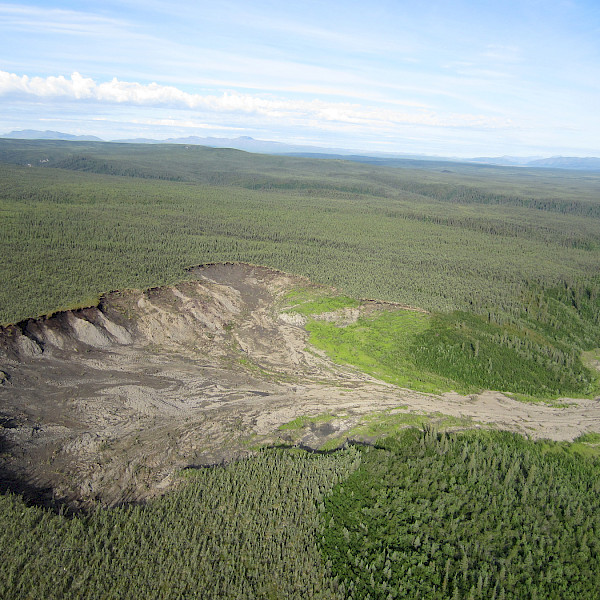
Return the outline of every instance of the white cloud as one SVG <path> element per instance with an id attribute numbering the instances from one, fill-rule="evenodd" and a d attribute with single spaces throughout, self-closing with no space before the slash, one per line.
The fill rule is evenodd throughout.
<path id="1" fill-rule="evenodd" d="M 338 123 L 372 127 L 392 127 L 406 124 L 442 127 L 491 128 L 504 128 L 512 126 L 511 120 L 484 115 L 462 114 L 440 114 L 421 108 L 407 108 L 400 110 L 356 103 L 315 100 L 300 100 L 259 96 L 234 92 L 225 92 L 220 95 L 188 93 L 176 87 L 155 83 L 145 84 L 123 81 L 114 78 L 110 81 L 98 83 L 75 72 L 68 78 L 63 76 L 33 77 L 0 71 L 0 96 L 17 96 L 48 100 L 91 101 L 107 105 L 124 105 L 183 108 L 199 112 L 252 115 L 275 120 L 314 121 L 322 123 Z"/>
<path id="2" fill-rule="evenodd" d="M 209 130 L 213 131 L 215 128 L 215 124 L 202 123 L 189 119 L 161 118 L 134 118 L 126 120 L 126 124 L 130 125 L 155 126 L 171 128 L 176 127 L 186 129 L 196 129 Z M 243 132 L 247 129 L 243 127 L 238 127 L 219 125 L 218 129 L 224 131 Z M 95 117 L 91 120 L 98 122 L 116 122 L 103 117 Z"/>

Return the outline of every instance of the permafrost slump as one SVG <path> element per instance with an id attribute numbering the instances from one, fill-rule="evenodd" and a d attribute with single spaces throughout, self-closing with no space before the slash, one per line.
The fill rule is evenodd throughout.
<path id="1" fill-rule="evenodd" d="M 4 488 L 30 491 L 39 500 L 65 499 L 74 504 L 111 503 L 144 499 L 161 493 L 173 483 L 173 473 L 185 466 L 217 463 L 247 454 L 256 445 L 290 442 L 318 449 L 327 440 L 340 439 L 368 412 L 385 410 L 465 416 L 540 437 L 571 439 L 600 422 L 598 403 L 583 400 L 566 409 L 522 404 L 494 391 L 467 398 L 457 394 L 427 395 L 380 382 L 352 368 L 335 364 L 323 354 L 309 348 L 304 318 L 286 310 L 285 293 L 295 286 L 312 286 L 307 280 L 269 269 L 241 264 L 217 264 L 191 270 L 189 281 L 144 291 L 132 290 L 108 293 L 97 306 L 26 321 L 0 329 L 0 482 Z M 293 433 L 278 428 L 302 415 L 335 414 L 324 422 L 313 422 Z M 359 309 L 345 310 L 330 317 L 341 327 L 358 318 Z M 375 302 L 365 302 L 359 310 L 372 310 Z"/>

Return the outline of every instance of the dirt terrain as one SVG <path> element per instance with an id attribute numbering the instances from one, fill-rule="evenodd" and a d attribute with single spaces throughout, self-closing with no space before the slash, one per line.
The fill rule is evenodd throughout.
<path id="1" fill-rule="evenodd" d="M 27 321 L 0 330 L 0 476 L 2 489 L 14 489 L 48 503 L 68 501 L 73 507 L 141 500 L 160 494 L 172 484 L 176 471 L 187 466 L 216 463 L 252 452 L 258 445 L 294 442 L 317 448 L 331 438 L 343 438 L 368 412 L 388 410 L 409 414 L 442 413 L 554 440 L 567 440 L 589 431 L 600 431 L 600 402 L 589 400 L 565 400 L 563 407 L 520 403 L 494 391 L 466 397 L 457 394 L 425 395 L 378 381 L 349 367 L 333 364 L 327 357 L 309 347 L 303 317 L 286 309 L 283 294 L 294 286 L 311 286 L 308 280 L 260 267 L 238 264 L 218 264 L 193 269 L 188 281 L 162 288 L 114 292 L 104 296 L 98 306 Z M 293 434 L 278 428 L 299 416 L 332 413 L 338 418 L 308 425 Z M 348 309 L 330 317 L 342 325 L 357 318 L 358 309 Z M 369 301 L 360 310 L 371 310 L 376 303 Z"/>

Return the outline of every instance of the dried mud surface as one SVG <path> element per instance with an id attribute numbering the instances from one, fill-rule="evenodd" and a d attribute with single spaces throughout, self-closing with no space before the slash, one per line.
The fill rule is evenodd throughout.
<path id="1" fill-rule="evenodd" d="M 217 463 L 247 454 L 259 445 L 290 441 L 290 434 L 278 427 L 300 416 L 328 413 L 344 416 L 309 428 L 293 441 L 316 448 L 331 438 L 342 438 L 367 412 L 391 409 L 465 417 L 537 437 L 566 441 L 588 431 L 600 431 L 600 403 L 592 400 L 565 400 L 563 408 L 521 403 L 495 391 L 467 397 L 456 394 L 425 395 L 378 381 L 350 367 L 337 365 L 307 345 L 308 335 L 299 316 L 284 312 L 283 294 L 295 285 L 311 286 L 307 280 L 264 268 L 241 264 L 217 264 L 192 269 L 189 281 L 162 288 L 114 292 L 105 296 L 97 307 L 59 313 L 0 329 L 0 486 L 49 504 L 67 502 L 73 507 L 143 500 L 163 492 L 175 482 L 174 472 L 188 466 Z M 348 311 L 340 315 L 340 326 L 357 318 Z"/>

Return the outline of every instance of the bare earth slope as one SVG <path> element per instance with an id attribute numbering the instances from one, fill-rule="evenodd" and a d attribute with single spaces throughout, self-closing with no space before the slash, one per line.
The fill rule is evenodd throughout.
<path id="1" fill-rule="evenodd" d="M 190 280 L 170 287 L 114 292 L 105 296 L 97 307 L 65 312 L 0 329 L 0 475 L 2 487 L 36 494 L 38 500 L 67 500 L 73 503 L 113 503 L 144 499 L 163 492 L 172 483 L 174 471 L 190 465 L 211 464 L 245 454 L 258 444 L 286 442 L 286 433 L 277 428 L 299 416 L 331 412 L 341 417 L 307 428 L 300 442 L 315 447 L 351 429 L 366 412 L 386 409 L 467 417 L 531 435 L 559 440 L 572 439 L 583 432 L 600 430 L 600 403 L 589 400 L 570 401 L 564 408 L 519 403 L 495 391 L 469 397 L 449 393 L 442 396 L 425 395 L 380 382 L 351 368 L 338 365 L 307 346 L 307 334 L 300 319 L 284 313 L 283 294 L 295 285 L 311 286 L 307 280 L 260 267 L 238 264 L 202 266 L 190 272 Z"/>

